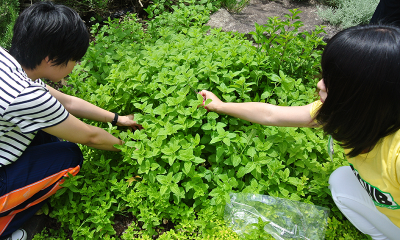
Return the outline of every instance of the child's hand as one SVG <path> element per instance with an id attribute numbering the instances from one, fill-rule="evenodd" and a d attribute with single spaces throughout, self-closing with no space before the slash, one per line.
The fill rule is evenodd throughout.
<path id="1" fill-rule="evenodd" d="M 135 121 L 133 121 L 134 117 L 134 115 L 132 114 L 124 116 L 119 116 L 118 119 L 117 126 L 126 126 L 132 128 L 134 130 L 140 129 L 139 130 L 143 129 L 142 125 L 139 124 Z"/>
<path id="2" fill-rule="evenodd" d="M 202 90 L 202 91 L 198 93 L 201 94 L 203 96 L 204 102 L 209 99 L 213 100 L 205 107 L 205 108 L 210 111 L 214 111 L 217 112 L 220 105 L 222 105 L 224 102 L 221 101 L 216 95 L 211 92 L 206 90 Z M 204 103 L 203 104 L 204 106 Z"/>

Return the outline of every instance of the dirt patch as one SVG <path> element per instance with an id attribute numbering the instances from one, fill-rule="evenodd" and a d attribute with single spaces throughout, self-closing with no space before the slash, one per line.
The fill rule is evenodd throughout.
<path id="1" fill-rule="evenodd" d="M 291 0 L 277 0 L 273 1 L 267 0 L 251 0 L 249 5 L 243 9 L 243 11 L 239 13 L 230 13 L 224 9 L 221 9 L 212 15 L 210 20 L 206 25 L 217 28 L 222 28 L 222 31 L 235 31 L 246 34 L 255 30 L 255 23 L 262 25 L 266 24 L 269 17 L 278 17 L 283 19 L 286 14 L 290 14 L 289 10 L 294 9 L 298 9 L 302 12 L 298 15 L 304 26 L 299 29 L 299 31 L 311 31 L 315 29 L 315 26 L 319 26 L 323 25 L 326 32 L 323 37 L 327 40 L 337 33 L 340 29 L 325 22 L 317 15 L 317 3 L 313 0 L 299 2 Z"/>

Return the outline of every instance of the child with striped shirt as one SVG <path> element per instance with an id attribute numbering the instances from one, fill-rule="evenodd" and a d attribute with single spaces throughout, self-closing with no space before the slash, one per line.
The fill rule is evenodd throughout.
<path id="1" fill-rule="evenodd" d="M 89 45 L 89 36 L 86 26 L 75 11 L 63 5 L 56 5 L 51 2 L 39 2 L 22 11 L 15 24 L 12 45 L 8 52 L 0 47 L 0 238 L 15 239 L 26 239 L 26 232 L 19 227 L 39 210 L 47 198 L 53 194 L 59 189 L 64 177 L 70 174 L 75 175 L 79 172 L 83 159 L 81 151 L 75 142 L 99 149 L 114 151 L 119 151 L 113 146 L 124 142 L 102 129 L 83 123 L 77 117 L 103 122 L 110 122 L 114 125 L 131 127 L 139 130 L 141 126 L 134 121 L 134 115 L 121 116 L 95 106 L 81 99 L 64 94 L 43 83 L 38 79 L 45 78 L 53 82 L 58 82 L 72 71 L 75 65 L 85 54 Z M 68 141 L 59 141 L 60 138 Z"/>

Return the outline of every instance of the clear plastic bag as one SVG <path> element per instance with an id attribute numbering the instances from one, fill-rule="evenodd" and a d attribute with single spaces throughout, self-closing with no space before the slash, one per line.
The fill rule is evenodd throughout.
<path id="1" fill-rule="evenodd" d="M 256 227 L 254 225 L 261 218 L 263 222 L 268 222 L 263 229 L 277 240 L 300 239 L 320 240 L 325 238 L 325 229 L 329 212 L 329 209 L 301 202 L 264 195 L 237 193 L 232 193 L 230 196 L 231 202 L 226 204 L 224 217 L 230 228 L 240 235 L 249 234 L 252 229 Z"/>

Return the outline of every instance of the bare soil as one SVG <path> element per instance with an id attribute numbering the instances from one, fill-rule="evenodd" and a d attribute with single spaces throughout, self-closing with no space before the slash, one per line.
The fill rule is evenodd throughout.
<path id="1" fill-rule="evenodd" d="M 310 31 L 314 30 L 316 26 L 325 26 L 326 34 L 323 35 L 325 41 L 329 40 L 332 36 L 336 34 L 340 29 L 325 22 L 318 16 L 317 11 L 318 3 L 314 0 L 305 0 L 301 1 L 293 0 L 251 0 L 249 5 L 243 9 L 240 13 L 231 13 L 223 9 L 222 9 L 211 15 L 211 18 L 207 25 L 213 27 L 222 28 L 222 31 L 229 31 L 238 32 L 246 34 L 255 30 L 255 23 L 262 25 L 266 24 L 269 17 L 277 17 L 284 19 L 286 14 L 292 15 L 289 10 L 296 9 L 300 10 L 302 12 L 298 15 L 304 26 L 299 29 L 299 31 Z"/>

